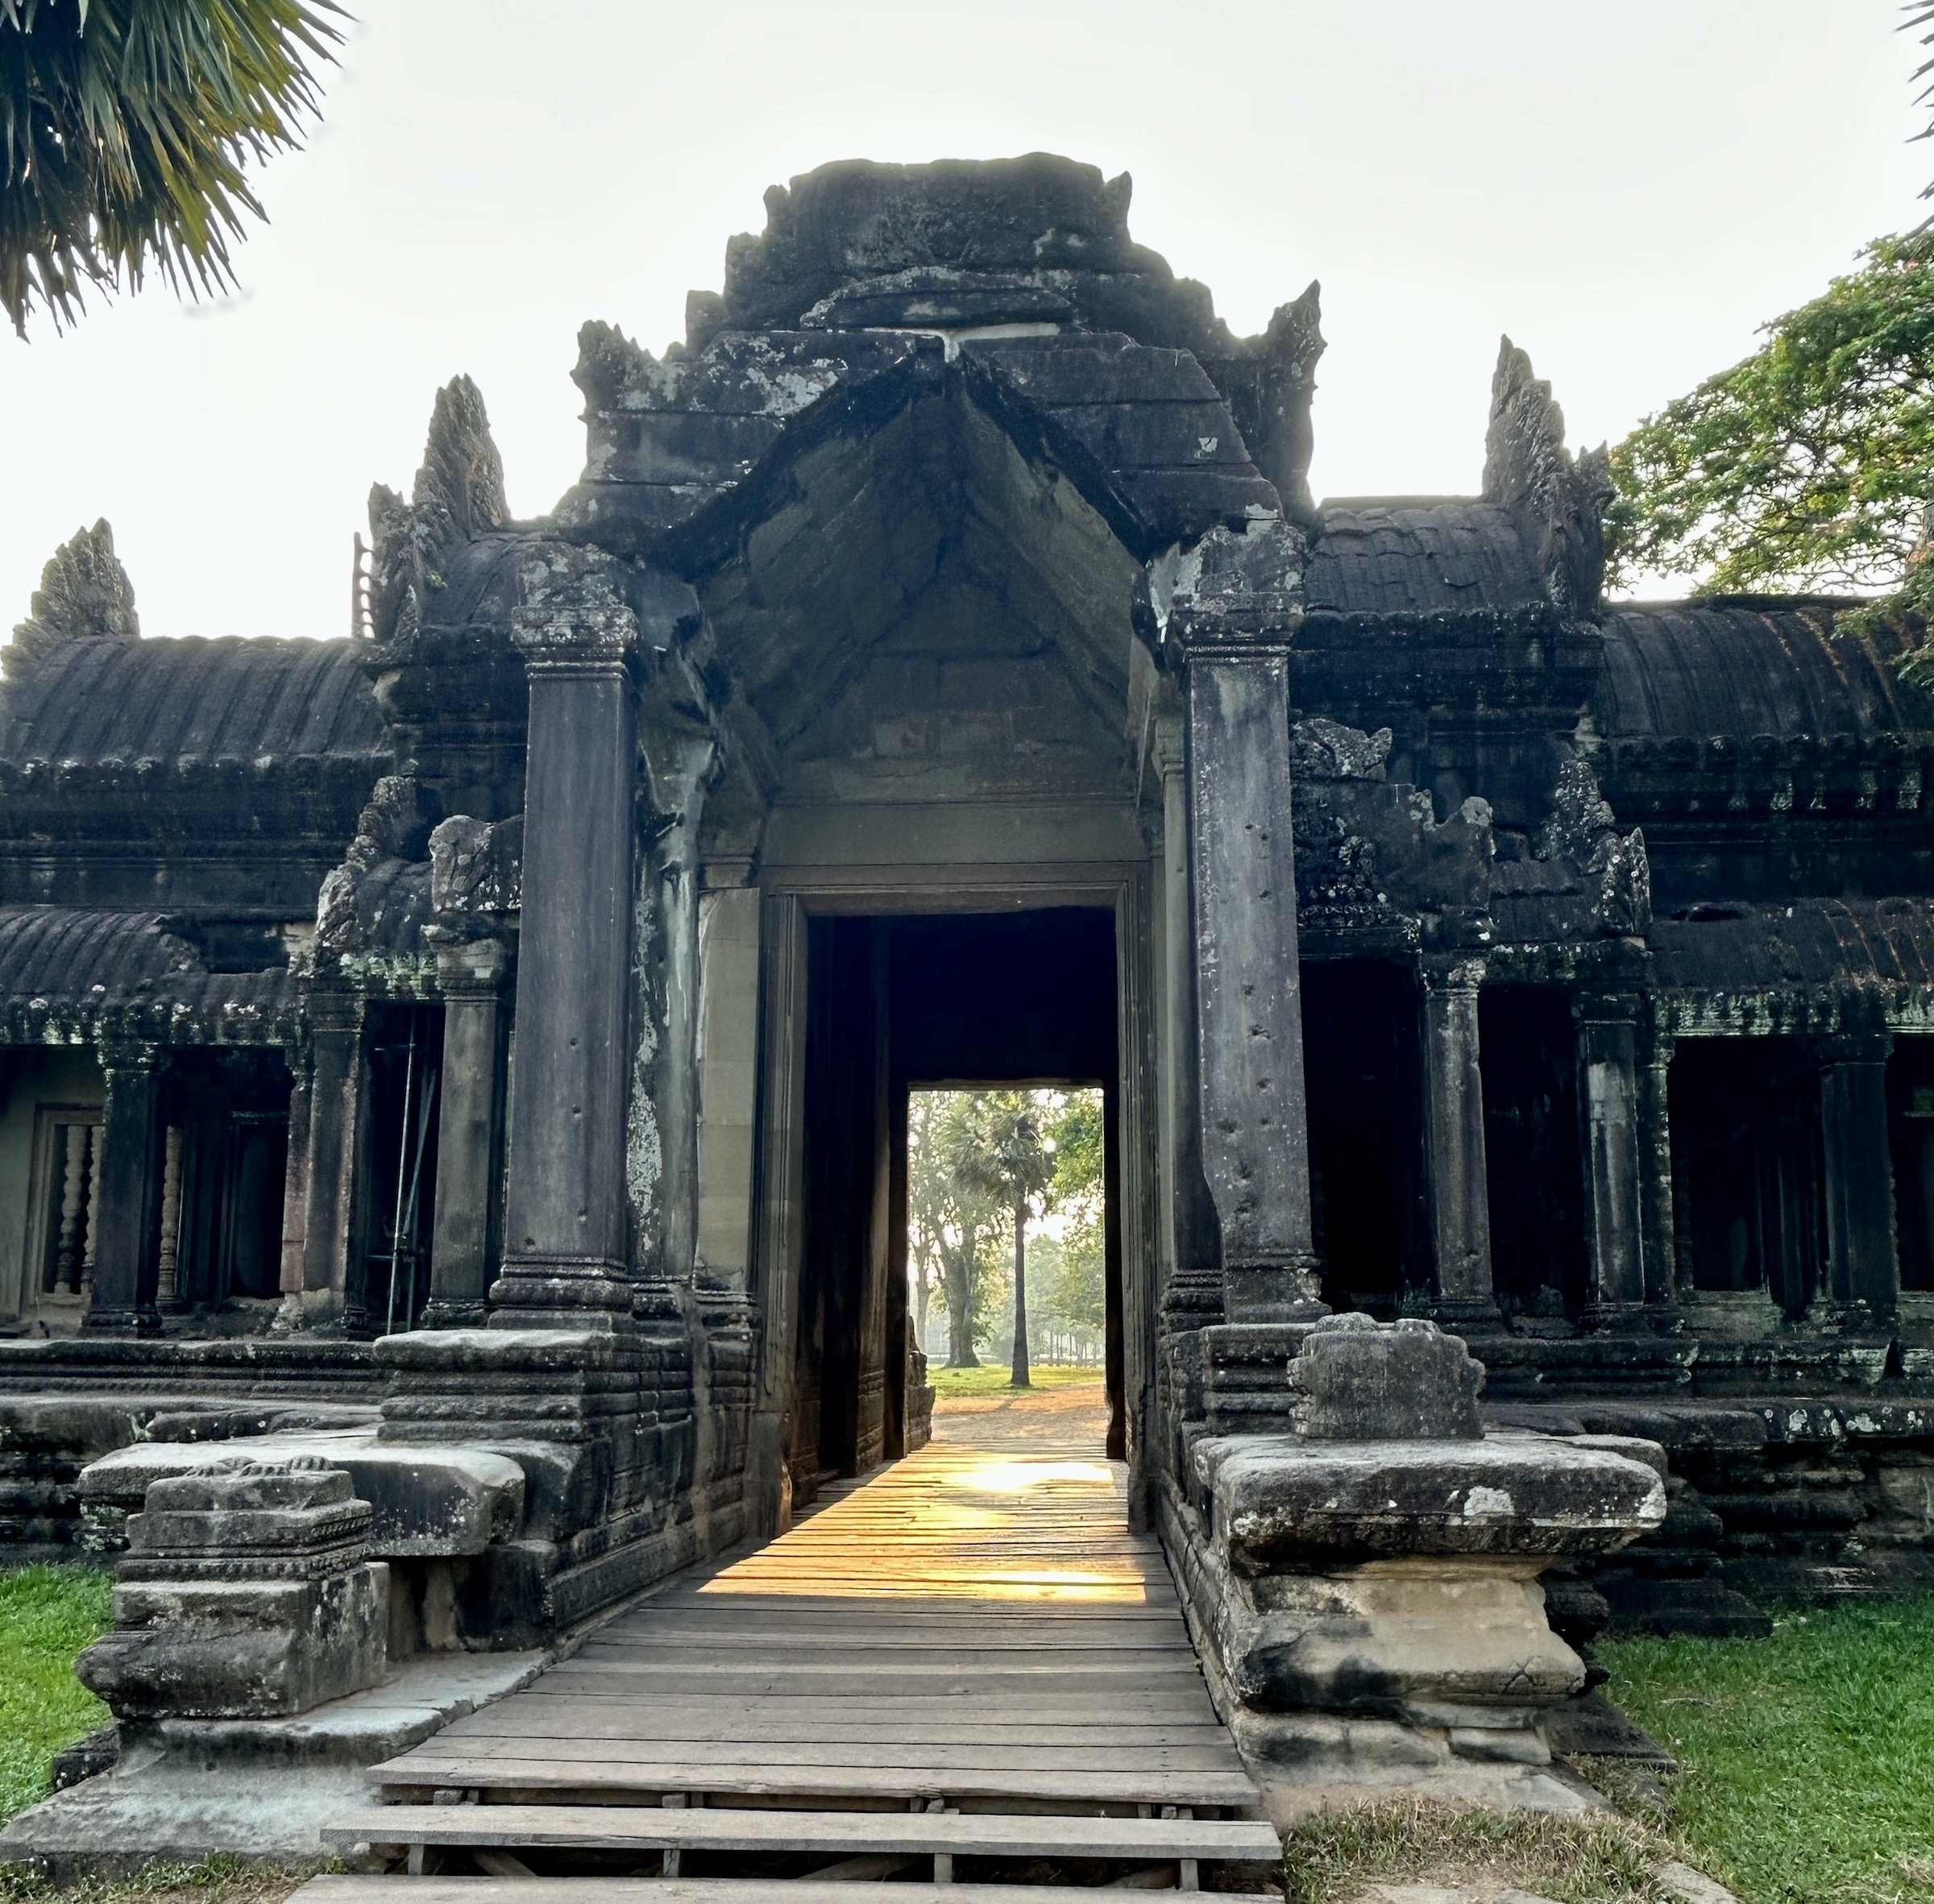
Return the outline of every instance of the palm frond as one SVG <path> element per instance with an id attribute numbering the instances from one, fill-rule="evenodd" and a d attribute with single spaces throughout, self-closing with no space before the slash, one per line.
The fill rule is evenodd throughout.
<path id="1" fill-rule="evenodd" d="M 151 268 L 174 288 L 193 294 L 219 292 L 234 284 L 230 247 L 250 218 L 266 216 L 248 181 L 247 167 L 295 145 L 320 104 L 317 69 L 332 60 L 344 13 L 335 0 L 0 0 L 0 305 L 20 333 L 37 306 L 62 326 L 78 318 L 86 288 L 135 289 Z"/>

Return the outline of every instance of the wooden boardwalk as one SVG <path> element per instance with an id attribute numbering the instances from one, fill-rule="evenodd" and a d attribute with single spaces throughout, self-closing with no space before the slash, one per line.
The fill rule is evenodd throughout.
<path id="1" fill-rule="evenodd" d="M 1031 1434 L 976 1433 L 972 1414 L 945 1424 L 952 1436 L 861 1481 L 839 1487 L 789 1533 L 753 1553 L 683 1577 L 610 1624 L 523 1691 L 458 1722 L 375 1773 L 388 1800 L 420 1802 L 454 1789 L 495 1803 L 802 1807 L 1210 1819 L 1250 1811 L 1257 1796 L 1210 1703 L 1158 1543 L 1127 1530 L 1123 1469 L 1071 1441 L 1056 1446 L 1050 1410 Z"/>

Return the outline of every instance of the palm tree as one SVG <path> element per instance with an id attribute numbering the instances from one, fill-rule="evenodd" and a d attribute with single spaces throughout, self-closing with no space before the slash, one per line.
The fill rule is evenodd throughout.
<path id="1" fill-rule="evenodd" d="M 0 302 L 19 333 L 37 303 L 60 326 L 77 319 L 85 286 L 137 288 L 150 266 L 179 291 L 216 292 L 234 284 L 229 243 L 243 233 L 243 214 L 266 217 L 244 173 L 248 164 L 296 145 L 302 122 L 318 106 L 315 63 L 331 60 L 343 13 L 334 0 L 0 0 Z"/>

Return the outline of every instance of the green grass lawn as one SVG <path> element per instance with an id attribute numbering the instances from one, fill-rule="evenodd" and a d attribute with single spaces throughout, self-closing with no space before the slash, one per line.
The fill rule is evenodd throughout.
<path id="1" fill-rule="evenodd" d="M 1702 1867 L 1733 1887 L 1747 1904 L 1934 1904 L 1934 1597 L 1787 1613 L 1767 1641 L 1626 1638 L 1597 1647 L 1612 1675 L 1608 1694 L 1673 1753 L 1684 1769 L 1673 1786 L 1680 1831 Z"/>
<path id="2" fill-rule="evenodd" d="M 1004 1396 L 1027 1392 L 1011 1387 L 1009 1365 L 989 1363 L 978 1367 L 961 1369 L 930 1363 L 928 1379 L 941 1400 L 957 1396 Z M 1104 1372 L 1099 1366 L 1034 1365 L 1031 1368 L 1031 1386 L 1035 1388 L 1054 1388 L 1083 1383 L 1102 1383 Z"/>
<path id="3" fill-rule="evenodd" d="M 110 1617 L 113 1577 L 90 1568 L 35 1566 L 0 1573 L 0 1822 L 47 1794 L 51 1755 L 107 1719 L 108 1708 L 79 1685 L 72 1671 L 76 1655 L 105 1629 Z"/>

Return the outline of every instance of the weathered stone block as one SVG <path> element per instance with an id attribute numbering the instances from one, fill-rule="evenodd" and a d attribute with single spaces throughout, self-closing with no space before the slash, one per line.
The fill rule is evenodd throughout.
<path id="1" fill-rule="evenodd" d="M 316 1578 L 280 1581 L 149 1581 L 122 1584 L 115 1595 L 116 1629 L 81 1656 L 76 1674 L 123 1719 L 278 1716 L 297 1713 L 380 1682 L 387 1658 L 388 1567 L 379 1562 Z"/>
<path id="2" fill-rule="evenodd" d="M 522 1524 L 525 1491 L 525 1472 L 517 1462 L 500 1453 L 450 1446 L 389 1445 L 377 1441 L 374 1428 L 348 1433 L 280 1437 L 229 1444 L 233 1453 L 262 1461 L 314 1457 L 347 1474 L 355 1495 L 371 1508 L 367 1542 L 373 1556 L 387 1558 L 457 1557 L 481 1553 L 489 1545 L 513 1537 Z M 118 1546 L 121 1520 L 139 1511 L 150 1484 L 206 1463 L 208 1450 L 190 1444 L 149 1440 L 122 1448 L 88 1466 L 79 1479 L 80 1501 L 99 1547 Z"/>
<path id="3" fill-rule="evenodd" d="M 76 1673 L 125 1720 L 160 1717 L 265 1717 L 292 1714 L 379 1682 L 386 1667 L 389 1569 L 368 1560 L 369 1504 L 355 1497 L 350 1477 L 312 1456 L 273 1462 L 232 1456 L 151 1483 L 143 1511 L 127 1521 L 129 1547 L 115 1595 L 116 1629 L 81 1655 Z"/>
<path id="4" fill-rule="evenodd" d="M 1302 1398 L 1295 1416 L 1297 1433 L 1305 1439 L 1328 1441 L 1368 1441 L 1388 1439 L 1478 1441 L 1484 1435 L 1475 1400 L 1485 1373 L 1460 1338 L 1445 1334 L 1430 1321 L 1412 1317 L 1384 1325 L 1359 1313 L 1323 1317 L 1309 1332 L 1289 1368 L 1289 1383 Z"/>
<path id="5" fill-rule="evenodd" d="M 1586 1671 L 1577 1654 L 1550 1629 L 1534 1561 L 1476 1558 L 1466 1561 L 1397 1560 L 1372 1563 L 1347 1574 L 1272 1576 L 1250 1608 L 1233 1608 L 1226 1625 L 1225 1663 L 1245 1703 L 1265 1710 L 1314 1710 L 1405 1719 L 1424 1724 L 1484 1724 L 1480 1708 L 1534 1709 L 1583 1690 Z"/>
<path id="6" fill-rule="evenodd" d="M 1612 1551 L 1663 1520 L 1666 1493 L 1655 1471 L 1621 1455 L 1535 1437 L 1495 1437 L 1481 1441 L 1407 1441 L 1319 1443 L 1279 1437 L 1205 1437 L 1193 1450 L 1197 1479 L 1213 1495 L 1214 1532 L 1238 1571 L 1254 1576 L 1298 1566 L 1330 1566 L 1414 1554 L 1569 1554 Z"/>

